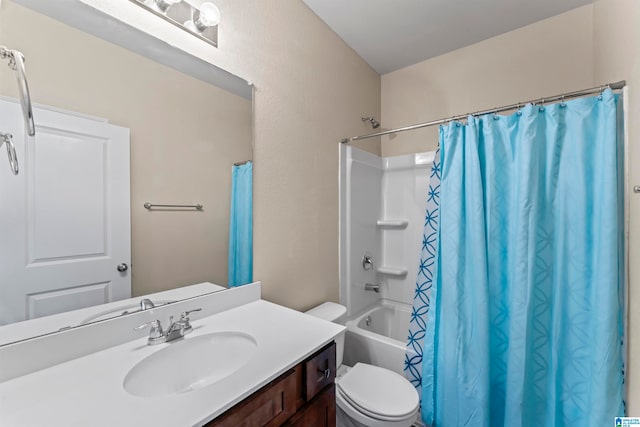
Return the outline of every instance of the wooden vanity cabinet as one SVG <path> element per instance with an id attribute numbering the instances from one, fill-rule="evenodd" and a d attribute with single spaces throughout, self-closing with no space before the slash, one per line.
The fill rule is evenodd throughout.
<path id="1" fill-rule="evenodd" d="M 309 404 L 294 414 L 284 425 L 288 427 L 303 427 L 314 426 L 321 427 L 336 426 L 336 414 L 335 387 L 333 383 L 328 386 Z"/>
<path id="2" fill-rule="evenodd" d="M 209 427 L 264 427 L 292 426 L 301 427 L 335 427 L 336 421 L 335 393 L 336 351 L 335 343 L 331 343 L 320 350 L 306 360 L 286 372 L 282 375 L 212 421 L 204 426 Z"/>

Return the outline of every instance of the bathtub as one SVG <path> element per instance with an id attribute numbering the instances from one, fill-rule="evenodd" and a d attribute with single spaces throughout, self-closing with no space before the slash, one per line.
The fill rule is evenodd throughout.
<path id="1" fill-rule="evenodd" d="M 411 310 L 411 305 L 383 299 L 366 309 L 361 313 L 346 321 L 345 326 L 347 327 L 344 354 L 344 363 L 351 367 L 358 362 L 366 363 L 386 368 L 403 375 L 406 346 Z"/>

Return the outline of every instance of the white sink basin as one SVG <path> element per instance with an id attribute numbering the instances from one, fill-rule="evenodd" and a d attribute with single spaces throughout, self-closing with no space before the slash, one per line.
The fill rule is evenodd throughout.
<path id="1" fill-rule="evenodd" d="M 219 332 L 193 337 L 188 336 L 184 339 L 162 345 L 167 347 L 152 354 L 141 361 L 132 368 L 125 377 L 123 385 L 125 390 L 132 395 L 140 397 L 157 397 L 183 393 L 198 389 L 222 380 L 240 369 L 251 359 L 257 348 L 257 342 L 252 336 L 239 332 Z"/>

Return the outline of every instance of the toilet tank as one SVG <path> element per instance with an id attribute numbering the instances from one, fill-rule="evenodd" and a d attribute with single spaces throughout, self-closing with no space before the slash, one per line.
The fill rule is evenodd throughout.
<path id="1" fill-rule="evenodd" d="M 330 302 L 326 302 L 305 312 L 307 314 L 324 320 L 343 325 L 346 318 L 346 307 L 336 303 Z M 344 350 L 345 331 L 336 337 L 336 366 L 339 367 L 342 365 Z"/>

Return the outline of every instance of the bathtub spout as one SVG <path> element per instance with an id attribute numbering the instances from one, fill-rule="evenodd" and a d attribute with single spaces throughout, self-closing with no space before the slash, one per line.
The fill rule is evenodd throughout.
<path id="1" fill-rule="evenodd" d="M 365 290 L 368 291 L 373 291 L 379 294 L 380 286 L 379 284 L 375 284 L 365 283 Z"/>

